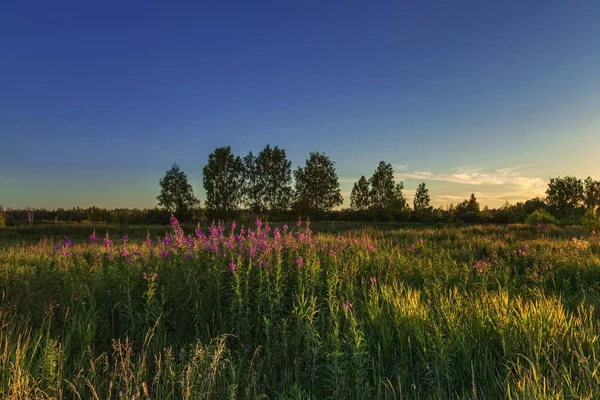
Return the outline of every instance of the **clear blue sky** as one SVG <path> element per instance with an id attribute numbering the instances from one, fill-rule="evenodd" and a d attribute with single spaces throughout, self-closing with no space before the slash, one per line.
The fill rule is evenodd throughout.
<path id="1" fill-rule="evenodd" d="M 474 191 L 483 203 L 494 206 L 542 194 L 549 177 L 568 175 L 600 177 L 600 2 L 594 1 L 434 1 L 412 2 L 287 1 L 193 2 L 69 2 L 45 1 L 3 1 L 0 15 L 0 203 L 12 207 L 35 206 L 48 208 L 95 205 L 109 207 L 154 207 L 159 189 L 158 181 L 175 161 L 188 175 L 197 195 L 203 198 L 201 171 L 209 154 L 216 146 L 231 145 L 234 153 L 258 152 L 267 143 L 285 148 L 295 167 L 304 163 L 309 151 L 323 151 L 335 161 L 345 197 L 360 174 L 370 176 L 380 159 L 392 162 L 410 197 L 421 180 L 428 184 L 435 206 L 458 201 Z"/>

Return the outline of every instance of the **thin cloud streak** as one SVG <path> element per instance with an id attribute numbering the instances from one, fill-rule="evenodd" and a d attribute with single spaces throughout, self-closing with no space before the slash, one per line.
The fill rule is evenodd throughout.
<path id="1" fill-rule="evenodd" d="M 516 167 L 510 167 L 496 170 L 492 172 L 486 172 L 481 168 L 473 168 L 461 167 L 455 168 L 453 173 L 446 174 L 442 173 L 435 173 L 423 171 L 415 172 L 400 172 L 395 174 L 396 179 L 402 180 L 407 179 L 441 181 L 472 185 L 511 185 L 519 187 L 540 188 L 545 186 L 546 182 L 540 178 L 535 178 L 518 175 L 518 171 L 525 166 L 520 166 Z"/>
<path id="2" fill-rule="evenodd" d="M 463 187 L 457 190 L 448 189 L 446 194 L 431 194 L 432 203 L 443 204 L 458 203 L 468 199 L 471 193 L 475 194 L 478 200 L 484 204 L 497 205 L 506 201 L 513 203 L 539 196 L 543 196 L 547 185 L 546 181 L 540 178 L 524 176 L 521 171 L 526 165 L 507 167 L 489 171 L 482 168 L 474 168 L 465 166 L 454 168 L 451 173 L 437 173 L 426 171 L 409 171 L 407 165 L 392 165 L 397 172 L 394 175 L 396 182 L 411 180 L 420 182 L 424 181 L 443 182 L 461 185 L 471 185 L 481 190 L 467 190 Z M 359 180 L 358 178 L 342 177 L 339 182 L 343 184 L 351 184 Z M 404 188 L 405 198 L 410 202 L 414 196 L 411 189 Z M 341 192 L 345 198 L 349 198 L 350 190 Z M 435 191 L 435 184 L 428 188 Z"/>
<path id="3" fill-rule="evenodd" d="M 493 187 L 489 191 L 485 190 L 474 192 L 478 199 L 487 202 L 507 201 L 512 202 L 520 201 L 538 196 L 543 196 L 547 182 L 540 178 L 524 176 L 519 171 L 528 165 L 522 165 L 487 171 L 482 168 L 459 167 L 454 169 L 452 173 L 435 173 L 427 171 L 412 171 L 399 172 L 394 175 L 396 180 L 412 180 L 445 182 L 466 185 Z M 461 191 L 460 194 L 443 194 L 432 196 L 432 200 L 442 203 L 459 202 L 469 197 L 471 192 Z M 500 187 L 502 191 L 497 191 Z"/>

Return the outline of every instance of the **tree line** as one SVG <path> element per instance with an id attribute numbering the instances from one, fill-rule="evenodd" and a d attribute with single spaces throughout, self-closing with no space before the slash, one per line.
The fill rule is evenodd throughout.
<path id="1" fill-rule="evenodd" d="M 30 222 L 44 220 L 81 222 L 86 221 L 137 224 L 162 224 L 172 213 L 182 220 L 251 219 L 258 216 L 274 220 L 288 220 L 299 217 L 317 219 L 357 221 L 472 222 L 508 223 L 521 222 L 565 224 L 582 224 L 600 227 L 600 182 L 589 177 L 584 180 L 571 176 L 551 178 L 544 198 L 538 197 L 511 205 L 507 203 L 499 208 L 481 208 L 474 194 L 459 204 L 436 208 L 432 206 L 428 188 L 424 182 L 417 187 L 411 206 L 405 197 L 403 181 L 395 182 L 393 165 L 381 160 L 370 177 L 362 176 L 352 186 L 349 208 L 340 209 L 343 200 L 334 162 L 325 153 L 311 152 L 303 165 L 293 169 L 284 149 L 268 145 L 255 156 L 251 151 L 244 157 L 233 155 L 230 146 L 216 148 L 209 156 L 203 171 L 203 185 L 206 195 L 204 208 L 196 197 L 184 171 L 175 163 L 159 181 L 158 207 L 151 209 L 104 209 L 96 207 L 52 210 L 36 209 L 3 209 L 0 205 L 0 226 Z"/>

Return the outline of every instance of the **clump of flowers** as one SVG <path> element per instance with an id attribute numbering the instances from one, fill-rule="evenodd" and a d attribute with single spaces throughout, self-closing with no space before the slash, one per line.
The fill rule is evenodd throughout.
<path id="1" fill-rule="evenodd" d="M 302 257 L 297 257 L 295 261 L 295 262 L 298 267 L 302 267 L 304 264 Z"/>
<path id="2" fill-rule="evenodd" d="M 112 242 L 109 236 L 108 230 L 106 233 L 105 239 L 104 237 L 103 243 L 104 247 L 110 247 L 112 246 Z"/>
<path id="3" fill-rule="evenodd" d="M 145 280 L 149 279 L 152 280 L 156 279 L 158 275 L 159 274 L 155 273 L 147 274 L 145 271 L 142 275 L 142 278 Z"/>
<path id="4" fill-rule="evenodd" d="M 527 252 L 529 249 L 529 245 L 526 245 L 521 248 L 514 250 L 509 254 L 512 256 L 526 256 Z"/>
<path id="5" fill-rule="evenodd" d="M 96 235 L 95 228 L 92 234 L 91 234 L 89 238 L 91 240 L 89 241 L 95 243 L 99 240 L 98 239 Z"/>
<path id="6" fill-rule="evenodd" d="M 477 272 L 481 273 L 489 271 L 492 267 L 492 264 L 485 259 L 480 259 L 482 260 L 477 261 L 473 267 L 471 268 Z"/>

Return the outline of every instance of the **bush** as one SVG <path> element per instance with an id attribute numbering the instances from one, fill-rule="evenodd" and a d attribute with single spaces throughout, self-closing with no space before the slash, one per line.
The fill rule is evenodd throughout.
<path id="1" fill-rule="evenodd" d="M 538 209 L 526 217 L 525 222 L 530 225 L 544 224 L 547 225 L 557 225 L 558 223 L 557 219 L 553 216 L 543 209 Z"/>
<path id="2" fill-rule="evenodd" d="M 0 216 L 0 228 L 4 228 L 6 225 L 4 217 Z"/>
<path id="3" fill-rule="evenodd" d="M 462 222 L 469 223 L 483 223 L 487 221 L 485 221 L 485 217 L 481 212 L 473 211 L 467 211 L 457 216 L 457 219 Z"/>
<path id="4" fill-rule="evenodd" d="M 587 229 L 593 231 L 600 231 L 600 212 L 591 209 L 586 212 L 586 213 L 582 221 L 582 225 Z"/>

